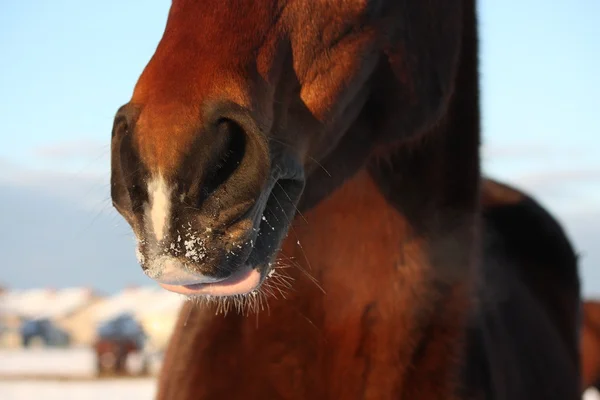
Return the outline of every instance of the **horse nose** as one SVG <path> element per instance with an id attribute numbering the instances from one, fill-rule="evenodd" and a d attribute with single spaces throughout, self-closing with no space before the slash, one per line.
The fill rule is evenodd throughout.
<path id="1" fill-rule="evenodd" d="M 119 110 L 115 118 L 112 141 L 111 192 L 114 207 L 140 232 L 153 231 L 156 237 L 167 238 L 179 230 L 189 228 L 189 224 L 220 231 L 239 221 L 257 204 L 263 200 L 261 196 L 269 181 L 270 162 L 268 141 L 251 118 L 220 110 L 209 117 L 184 126 L 180 113 L 165 116 L 146 105 L 139 109 L 127 104 Z"/>

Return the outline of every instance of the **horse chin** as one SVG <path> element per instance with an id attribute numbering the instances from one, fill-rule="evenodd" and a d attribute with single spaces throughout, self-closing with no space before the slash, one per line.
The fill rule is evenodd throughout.
<path id="1" fill-rule="evenodd" d="M 201 265 L 197 263 L 190 264 L 189 260 L 168 256 L 161 256 L 151 259 L 150 263 L 152 267 L 144 270 L 145 274 L 159 284 L 163 289 L 190 297 L 225 298 L 238 298 L 258 291 L 264 280 L 271 274 L 271 261 L 277 254 L 279 247 L 273 247 L 264 242 L 269 242 L 267 235 L 261 235 L 259 229 L 253 228 L 258 234 L 252 235 L 253 239 L 246 241 L 244 256 L 234 259 L 223 257 L 210 269 L 233 272 L 224 276 L 205 275 L 196 271 L 206 269 L 207 265 Z M 287 232 L 287 224 L 273 226 L 275 232 Z M 207 255 L 207 259 L 213 258 Z M 248 246 L 252 242 L 252 247 Z"/>

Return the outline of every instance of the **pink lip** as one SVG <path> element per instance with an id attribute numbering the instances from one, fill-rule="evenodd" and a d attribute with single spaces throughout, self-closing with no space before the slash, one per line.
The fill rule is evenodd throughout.
<path id="1" fill-rule="evenodd" d="M 249 293 L 259 287 L 261 280 L 261 275 L 259 271 L 246 266 L 228 278 L 217 282 L 205 283 L 189 285 L 176 285 L 160 283 L 160 286 L 167 290 L 184 295 L 199 295 L 222 296 L 231 296 Z"/>

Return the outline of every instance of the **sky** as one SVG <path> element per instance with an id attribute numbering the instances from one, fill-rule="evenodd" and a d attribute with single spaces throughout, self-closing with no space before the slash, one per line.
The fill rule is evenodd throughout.
<path id="1" fill-rule="evenodd" d="M 110 206 L 108 179 L 110 134 L 115 111 L 130 98 L 136 80 L 153 53 L 163 32 L 170 0 L 105 0 L 99 3 L 70 0 L 4 0 L 0 5 L 0 180 L 0 282 L 13 287 L 89 285 L 111 292 L 130 284 L 151 284 L 135 262 L 132 232 Z M 551 3 L 539 0 L 481 0 L 479 4 L 483 144 L 483 166 L 486 174 L 514 185 L 530 193 L 562 223 L 582 257 L 581 274 L 585 296 L 600 296 L 600 125 L 599 112 L 600 74 L 600 1 L 578 0 Z M 113 279 L 118 270 L 121 280 Z"/>

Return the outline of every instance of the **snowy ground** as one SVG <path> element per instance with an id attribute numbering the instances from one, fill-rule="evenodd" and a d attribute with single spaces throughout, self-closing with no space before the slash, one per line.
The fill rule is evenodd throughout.
<path id="1" fill-rule="evenodd" d="M 32 399 L 65 400 L 78 400 L 83 399 L 90 400 L 105 399 L 116 400 L 150 400 L 154 398 L 156 387 L 154 378 L 134 378 L 106 379 L 98 380 L 94 379 L 94 355 L 89 349 L 54 349 L 10 350 L 0 349 L 0 400 L 27 400 Z M 600 400 L 600 395 L 597 391 L 590 389 L 583 395 L 583 400 Z M 55 376 L 72 378 L 72 380 L 48 379 Z M 23 379 L 24 375 L 34 376 L 38 379 Z"/>
<path id="2" fill-rule="evenodd" d="M 60 400 L 84 400 L 152 400 L 155 395 L 155 382 L 153 378 L 133 379 L 121 379 L 90 381 L 4 381 L 0 380 L 0 399 L 5 400 L 24 400 L 37 399 Z"/>
<path id="3" fill-rule="evenodd" d="M 4 377 L 8 376 L 12 377 L 25 375 L 36 376 L 50 375 L 57 376 L 65 376 L 77 378 L 94 376 L 95 372 L 95 361 L 94 354 L 91 349 L 87 348 L 59 349 L 33 348 L 28 350 L 20 349 L 4 349 L 0 350 L 0 376 Z"/>
<path id="4" fill-rule="evenodd" d="M 89 378 L 95 376 L 95 356 L 91 348 L 52 349 L 46 348 L 33 348 L 31 349 L 0 349 L 0 378 L 13 377 L 42 377 L 47 376 L 77 378 Z M 134 373 L 142 368 L 142 358 L 140 354 L 130 354 L 127 361 L 128 370 Z M 155 357 L 150 357 L 150 372 L 157 372 L 160 360 Z"/>
<path id="5" fill-rule="evenodd" d="M 0 349 L 0 400 L 27 400 L 31 399 L 66 400 L 95 399 L 126 400 L 153 400 L 155 392 L 155 378 L 128 378 L 95 380 L 95 361 L 93 352 L 89 348 L 73 349 L 51 349 L 37 348 L 28 350 L 18 349 Z M 134 370 L 137 359 L 133 356 L 130 362 Z"/>
<path id="6" fill-rule="evenodd" d="M 0 381 L 0 399 L 5 400 L 26 400 L 40 398 L 51 400 L 105 400 L 109 398 L 113 400 L 150 400 L 155 397 L 155 380 L 147 378 L 141 379 L 90 381 L 76 381 L 72 382 L 56 381 Z M 590 390 L 583 395 L 583 400 L 600 400 L 600 395 L 595 391 Z"/>
<path id="7" fill-rule="evenodd" d="M 584 393 L 583 400 L 600 400 L 600 394 L 597 390 L 593 389 L 589 389 Z"/>

